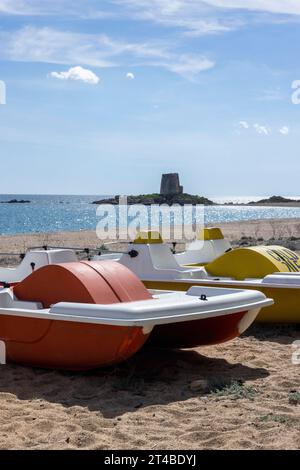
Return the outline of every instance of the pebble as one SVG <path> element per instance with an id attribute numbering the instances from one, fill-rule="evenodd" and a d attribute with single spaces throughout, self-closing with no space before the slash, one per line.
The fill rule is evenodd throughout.
<path id="1" fill-rule="evenodd" d="M 201 379 L 191 382 L 190 387 L 190 389 L 193 391 L 207 392 L 209 389 L 209 384 L 208 380 L 204 379 Z"/>

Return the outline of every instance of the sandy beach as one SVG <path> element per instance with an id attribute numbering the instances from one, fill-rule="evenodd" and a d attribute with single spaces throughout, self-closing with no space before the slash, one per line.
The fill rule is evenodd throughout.
<path id="1" fill-rule="evenodd" d="M 299 328 L 252 327 L 247 335 L 224 345 L 182 351 L 144 350 L 129 361 L 119 367 L 82 374 L 56 372 L 21 367 L 14 365 L 2 366 L 0 384 L 0 449 L 300 449 L 300 406 L 293 403 L 293 393 L 300 388 L 298 367 L 291 363 L 292 342 L 300 338 Z M 207 389 L 191 391 L 191 383 L 203 379 L 208 381 Z M 218 392 L 213 391 L 215 386 L 224 387 Z"/>
<path id="2" fill-rule="evenodd" d="M 300 449 L 300 384 L 299 365 L 292 364 L 293 342 L 300 339 L 300 326 L 264 326 L 253 325 L 243 337 L 222 345 L 186 350 L 171 351 L 145 348 L 130 360 L 118 366 L 86 373 L 74 373 L 43 370 L 11 365 L 1 366 L 0 385 L 0 449 L 236 449 Z M 66 233 L 21 235 L 0 237 L 0 252 L 23 252 L 27 247 L 45 244 L 84 247 L 101 245 L 94 232 L 84 231 Z M 247 236 L 268 238 L 300 236 L 300 219 L 230 223 L 222 225 L 223 233 L 232 240 Z"/>

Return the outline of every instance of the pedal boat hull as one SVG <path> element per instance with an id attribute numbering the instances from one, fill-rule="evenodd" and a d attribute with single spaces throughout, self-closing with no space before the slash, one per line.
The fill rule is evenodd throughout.
<path id="1" fill-rule="evenodd" d="M 143 333 L 143 328 L 137 327 L 106 325 L 98 325 L 94 324 L 20 317 L 0 316 L 0 339 L 5 343 L 6 351 L 6 361 L 34 367 L 80 371 L 117 364 L 127 359 L 136 353 L 144 344 L 149 335 Z"/>

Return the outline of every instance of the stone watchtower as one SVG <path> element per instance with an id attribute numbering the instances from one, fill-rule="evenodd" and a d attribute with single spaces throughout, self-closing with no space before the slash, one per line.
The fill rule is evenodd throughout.
<path id="1" fill-rule="evenodd" d="M 169 196 L 178 195 L 183 193 L 183 186 L 180 186 L 179 174 L 177 173 L 170 173 L 168 174 L 164 174 L 162 175 L 161 184 L 160 194 L 164 196 Z"/>

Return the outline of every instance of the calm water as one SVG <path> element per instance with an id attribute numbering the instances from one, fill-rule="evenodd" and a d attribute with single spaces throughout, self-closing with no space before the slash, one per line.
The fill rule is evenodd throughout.
<path id="1" fill-rule="evenodd" d="M 32 201 L 32 204 L 0 204 L 0 234 L 11 234 L 35 232 L 76 231 L 83 229 L 95 229 L 97 224 L 100 220 L 96 213 L 97 206 L 91 204 L 92 201 L 106 197 L 101 195 L 95 196 L 23 195 L 0 195 L 0 201 L 6 201 L 12 199 L 26 199 Z M 205 223 L 218 223 L 231 221 L 276 218 L 300 218 L 300 208 L 223 206 L 219 207 L 205 207 Z M 177 216 L 175 214 L 174 221 L 175 225 Z M 147 217 L 145 217 L 145 226 L 147 223 Z M 242 198 L 246 201 L 250 198 Z M 192 221 L 187 220 L 187 224 Z"/>

